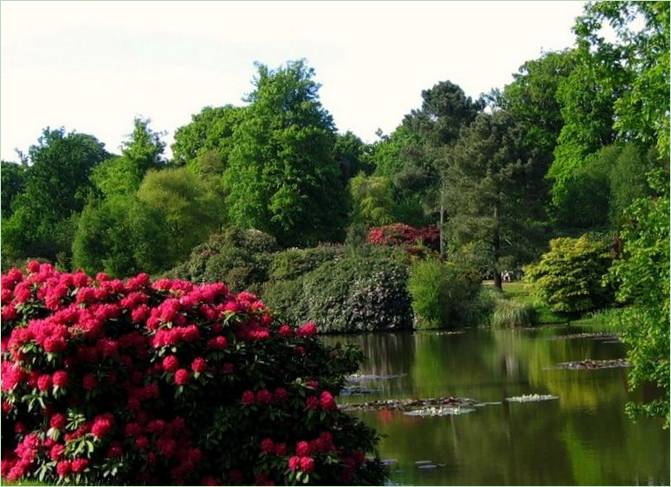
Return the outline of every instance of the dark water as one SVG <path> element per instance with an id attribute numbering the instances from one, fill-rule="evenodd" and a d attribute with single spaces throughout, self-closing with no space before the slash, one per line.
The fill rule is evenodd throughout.
<path id="1" fill-rule="evenodd" d="M 375 334 L 324 338 L 330 342 L 354 342 L 362 348 L 367 357 L 360 373 L 375 375 L 401 375 L 397 378 L 370 381 L 362 384 L 376 391 L 370 394 L 341 397 L 340 402 L 360 402 L 382 398 L 427 398 L 445 396 L 467 397 L 480 401 L 503 401 L 498 405 L 487 405 L 467 414 L 437 417 L 418 417 L 387 410 L 355 413 L 384 436 L 380 445 L 381 457 L 392 461 L 392 482 L 402 484 L 507 485 L 511 484 L 534 485 L 652 485 L 669 484 L 669 435 L 658 420 L 631 421 L 624 413 L 625 402 L 634 398 L 626 389 L 626 369 L 560 370 L 553 368 L 557 363 L 585 359 L 612 359 L 625 356 L 623 344 L 591 338 L 555 340 L 554 336 L 585 331 L 562 326 L 531 330 L 490 330 L 474 329 L 455 335 L 437 333 Z M 557 400 L 526 403 L 509 403 L 504 398 L 532 393 L 555 395 Z M 420 468 L 417 461 L 429 461 L 437 467 Z"/>

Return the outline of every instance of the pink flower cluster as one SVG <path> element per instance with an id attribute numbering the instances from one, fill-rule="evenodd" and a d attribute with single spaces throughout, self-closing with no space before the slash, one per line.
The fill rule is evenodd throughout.
<path id="1" fill-rule="evenodd" d="M 197 285 L 183 280 L 162 279 L 152 282 L 145 273 L 121 281 L 100 273 L 93 279 L 82 272 L 58 273 L 52 265 L 30 262 L 25 272 L 14 268 L 2 276 L 2 354 L 1 377 L 3 426 L 8 423 L 16 436 L 10 449 L 3 441 L 1 476 L 11 482 L 35 478 L 39 469 L 48 483 L 98 482 L 102 477 L 113 483 L 185 484 L 257 483 L 263 485 L 293 482 L 291 475 L 299 472 L 308 475 L 327 465 L 339 465 L 334 482 L 356 479 L 356 471 L 370 466 L 351 463 L 355 450 L 374 447 L 352 425 L 338 409 L 333 393 L 319 385 L 337 382 L 328 367 L 335 356 L 316 340 L 317 327 L 311 322 L 298 327 L 275 322 L 261 300 L 249 292 L 231 293 L 223 283 Z M 310 441 L 296 439 L 297 431 L 304 431 L 305 410 L 324 411 L 308 423 L 322 432 Z M 302 425 L 277 431 L 275 437 L 255 437 L 257 431 L 274 429 L 280 416 L 283 424 Z M 295 455 L 290 455 L 287 445 L 297 441 Z M 326 424 L 341 436 L 323 430 Z M 222 472 L 217 465 L 235 466 Z M 221 436 L 212 436 L 212 431 L 222 431 Z M 231 437 L 239 443 L 231 448 Z M 301 360 L 294 358 L 299 349 Z"/>
<path id="2" fill-rule="evenodd" d="M 419 245 L 426 247 L 435 251 L 439 250 L 440 244 L 440 230 L 434 225 L 421 228 L 417 228 L 400 223 L 383 226 L 370 228 L 368 235 L 368 243 L 375 245 L 399 246 L 412 247 Z"/>

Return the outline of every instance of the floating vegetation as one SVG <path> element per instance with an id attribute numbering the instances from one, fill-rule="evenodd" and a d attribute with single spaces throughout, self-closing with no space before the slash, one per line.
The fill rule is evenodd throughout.
<path id="1" fill-rule="evenodd" d="M 429 406 L 427 407 L 421 408 L 404 412 L 404 414 L 411 416 L 419 416 L 423 417 L 430 416 L 448 416 L 466 414 L 477 410 L 473 407 L 451 406 Z"/>
<path id="2" fill-rule="evenodd" d="M 460 335 L 466 333 L 465 330 L 456 330 L 454 331 L 432 331 L 429 333 L 436 335 Z"/>
<path id="3" fill-rule="evenodd" d="M 431 407 L 456 408 L 473 408 L 476 403 L 473 399 L 465 398 L 450 397 L 446 397 L 425 399 L 400 399 L 378 400 L 352 404 L 345 404 L 341 405 L 341 410 L 346 411 L 371 410 L 397 410 L 406 412 L 424 409 Z"/>
<path id="4" fill-rule="evenodd" d="M 577 339 L 590 338 L 598 340 L 607 340 L 610 342 L 614 341 L 620 343 L 620 341 L 617 335 L 611 333 L 599 332 L 589 333 L 579 333 L 562 335 L 558 335 L 548 338 L 548 340 L 564 340 Z"/>
<path id="5" fill-rule="evenodd" d="M 370 374 L 372 375 L 360 374 L 354 374 L 347 377 L 347 381 L 351 383 L 355 383 L 369 381 L 389 380 L 398 378 L 403 377 L 408 374 L 388 375 L 378 375 Z"/>
<path id="6" fill-rule="evenodd" d="M 378 392 L 374 389 L 369 388 L 359 385 L 353 384 L 351 385 L 347 385 L 340 391 L 339 395 L 343 396 L 356 395 L 363 395 Z"/>
<path id="7" fill-rule="evenodd" d="M 577 370 L 582 369 L 600 369 L 630 367 L 628 360 L 620 358 L 621 359 L 603 360 L 598 360 L 586 359 L 581 361 L 567 362 L 560 363 L 554 368 L 565 369 L 573 369 Z"/>
<path id="8" fill-rule="evenodd" d="M 502 403 L 502 401 L 492 401 L 488 402 L 483 402 L 472 405 L 477 408 L 493 405 L 501 405 Z"/>
<path id="9" fill-rule="evenodd" d="M 527 394 L 529 395 L 524 395 L 506 398 L 505 399 L 506 401 L 523 403 L 545 401 L 558 399 L 558 396 L 549 395 L 531 394 Z"/>

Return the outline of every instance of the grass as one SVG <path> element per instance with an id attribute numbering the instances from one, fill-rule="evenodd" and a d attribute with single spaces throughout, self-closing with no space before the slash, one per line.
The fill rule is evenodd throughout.
<path id="1" fill-rule="evenodd" d="M 509 306 L 507 313 L 532 313 L 529 311 L 521 311 L 524 309 L 533 309 L 535 314 L 535 324 L 548 324 L 565 323 L 569 320 L 565 317 L 553 312 L 549 307 L 533 295 L 529 285 L 520 281 L 503 283 L 503 296 L 506 300 L 517 304 Z M 493 281 L 485 281 L 483 285 L 494 290 L 494 285 Z M 504 312 L 502 307 L 501 313 Z M 515 311 L 512 311 L 514 307 Z"/>
<path id="2" fill-rule="evenodd" d="M 521 303 L 510 299 L 502 298 L 498 298 L 496 302 L 491 318 L 491 325 L 495 327 L 531 326 L 537 324 L 537 313 L 535 308 L 531 305 L 527 303 Z"/>

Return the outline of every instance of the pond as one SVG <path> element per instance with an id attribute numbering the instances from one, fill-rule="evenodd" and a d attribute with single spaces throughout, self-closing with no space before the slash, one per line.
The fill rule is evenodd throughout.
<path id="1" fill-rule="evenodd" d="M 626 390 L 626 368 L 583 369 L 557 368 L 558 364 L 586 359 L 610 360 L 624 357 L 625 347 L 612 337 L 590 336 L 590 330 L 561 325 L 522 330 L 469 329 L 461 333 L 430 332 L 371 334 L 323 337 L 326 342 L 356 343 L 367 357 L 359 373 L 372 377 L 358 377 L 353 394 L 340 396 L 339 403 L 358 403 L 380 399 L 408 398 L 467 397 L 484 404 L 465 414 L 437 416 L 415 416 L 388 409 L 352 412 L 383 435 L 379 454 L 391 465 L 391 483 L 434 485 L 511 485 L 612 485 L 669 485 L 669 432 L 661 428 L 661 420 L 647 419 L 634 422 L 624 414 L 625 403 L 651 391 L 643 391 L 635 397 Z M 529 394 L 550 395 L 557 399 L 533 402 L 512 402 L 505 399 Z"/>

